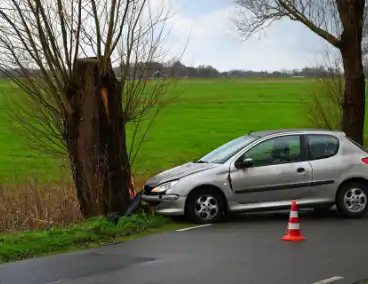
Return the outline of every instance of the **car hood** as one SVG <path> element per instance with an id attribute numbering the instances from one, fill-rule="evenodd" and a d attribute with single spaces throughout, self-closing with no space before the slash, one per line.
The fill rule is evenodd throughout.
<path id="1" fill-rule="evenodd" d="M 218 164 L 206 163 L 198 163 L 190 162 L 180 166 L 164 171 L 153 177 L 148 180 L 147 181 L 145 185 L 149 186 L 150 187 L 154 187 L 165 182 L 176 179 L 179 179 L 195 173 L 207 170 L 215 167 L 219 165 Z"/>

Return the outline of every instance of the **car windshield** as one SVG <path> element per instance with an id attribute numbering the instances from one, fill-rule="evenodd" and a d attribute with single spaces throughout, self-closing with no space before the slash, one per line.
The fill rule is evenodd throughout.
<path id="1" fill-rule="evenodd" d="M 235 139 L 223 145 L 209 153 L 200 159 L 198 162 L 213 163 L 223 163 L 225 162 L 234 155 L 246 146 L 257 139 L 258 139 L 258 137 L 247 135 L 246 135 Z"/>

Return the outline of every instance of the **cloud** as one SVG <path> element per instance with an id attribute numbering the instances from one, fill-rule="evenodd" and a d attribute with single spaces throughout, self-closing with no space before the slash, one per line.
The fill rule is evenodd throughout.
<path id="1" fill-rule="evenodd" d="M 176 6 L 173 17 L 168 20 L 167 25 L 171 30 L 169 39 L 166 43 L 167 47 L 171 49 L 170 55 L 173 56 L 188 42 L 185 53 L 182 60 L 185 64 L 195 65 L 204 64 L 212 65 L 222 71 L 232 69 L 274 70 L 300 68 L 308 65 L 312 65 L 321 60 L 320 56 L 325 53 L 326 43 L 316 35 L 301 24 L 297 22 L 284 19 L 276 22 L 268 29 L 263 33 L 256 35 L 245 41 L 241 40 L 232 23 L 231 18 L 234 14 L 235 8 L 231 6 L 225 7 L 199 15 L 191 16 L 188 12 L 184 14 L 180 12 L 180 7 Z"/>

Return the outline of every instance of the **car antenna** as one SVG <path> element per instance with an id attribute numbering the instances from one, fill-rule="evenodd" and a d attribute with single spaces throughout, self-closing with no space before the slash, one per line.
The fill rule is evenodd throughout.
<path id="1" fill-rule="evenodd" d="M 247 135 L 250 135 L 253 131 L 254 130 L 250 130 Z M 259 128 L 260 124 L 258 124 L 256 128 L 260 129 Z"/>

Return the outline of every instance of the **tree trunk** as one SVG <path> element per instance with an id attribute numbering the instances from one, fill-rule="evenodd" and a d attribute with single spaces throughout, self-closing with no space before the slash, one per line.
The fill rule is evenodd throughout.
<path id="1" fill-rule="evenodd" d="M 341 43 L 340 50 L 342 57 L 344 70 L 345 84 L 343 107 L 343 129 L 347 136 L 359 143 L 363 145 L 363 137 L 365 114 L 365 79 L 362 61 L 362 47 L 361 49 L 362 39 L 363 16 L 365 1 L 356 0 L 351 1 L 343 0 L 338 2 L 339 13 L 343 24 L 343 32 L 341 38 Z"/>
<path id="2" fill-rule="evenodd" d="M 126 146 L 125 125 L 122 109 L 122 93 L 120 82 L 117 81 L 112 69 L 111 65 L 106 75 L 102 77 L 98 68 L 98 62 L 91 60 L 80 60 L 76 62 L 74 70 L 75 85 L 70 90 L 68 98 L 73 110 L 72 114 L 67 117 L 65 123 L 65 138 L 70 159 L 71 167 L 82 214 L 85 218 L 117 212 L 124 213 L 129 204 L 129 195 L 128 186 L 130 179 L 130 169 Z M 104 104 L 103 93 L 108 102 Z"/>

